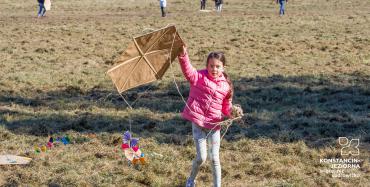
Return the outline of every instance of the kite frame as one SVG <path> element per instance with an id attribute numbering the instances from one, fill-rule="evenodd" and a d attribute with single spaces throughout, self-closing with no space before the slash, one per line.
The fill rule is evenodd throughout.
<path id="1" fill-rule="evenodd" d="M 139 55 L 128 60 L 126 60 L 122 63 L 108 70 L 107 73 L 108 74 L 113 71 L 120 67 L 129 63 L 133 63 L 131 62 L 134 61 L 140 62 L 143 58 L 145 62 L 155 74 L 155 78 L 160 81 L 162 77 L 158 73 L 155 69 L 151 62 L 147 59 L 146 55 L 148 55 L 159 52 L 164 51 L 169 51 L 166 49 L 151 51 L 150 50 L 152 49 L 154 45 L 158 43 L 170 30 L 167 30 L 166 29 L 171 28 L 169 27 L 174 27 L 175 30 L 173 34 L 177 34 L 176 35 L 182 43 L 184 43 L 182 39 L 178 33 L 177 29 L 175 25 L 167 25 L 167 26 L 160 29 L 154 30 L 148 33 L 138 36 L 132 38 L 133 41 L 136 48 L 139 53 Z M 148 35 L 162 30 L 166 31 L 157 38 L 149 47 L 146 51 L 149 51 L 144 53 L 140 47 L 139 46 L 136 39 L 146 35 Z M 171 58 L 172 58 L 171 51 L 172 53 L 172 49 L 172 45 L 168 55 L 165 62 L 169 61 L 169 64 L 165 63 L 164 66 L 165 69 L 168 69 L 173 62 Z M 130 75 L 135 71 L 139 63 L 136 63 L 132 68 L 128 75 Z M 136 87 L 140 86 L 153 82 L 153 80 L 148 80 L 150 81 L 143 82 L 134 86 Z M 123 91 L 118 91 L 120 90 L 116 84 L 115 85 L 115 86 L 117 90 L 120 94 L 125 91 L 126 91 L 132 88 L 130 88 Z M 121 87 L 125 87 L 129 80 L 128 78 Z M 119 78 L 117 82 L 119 82 L 124 78 L 123 76 Z M 120 63 L 122 61 L 116 61 L 116 63 Z"/>

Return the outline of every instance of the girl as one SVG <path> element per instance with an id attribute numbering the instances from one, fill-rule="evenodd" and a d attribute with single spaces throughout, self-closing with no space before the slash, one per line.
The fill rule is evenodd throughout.
<path id="1" fill-rule="evenodd" d="M 219 13 L 220 12 L 222 11 L 223 1 L 224 0 L 216 0 L 216 9 Z"/>
<path id="2" fill-rule="evenodd" d="M 195 186 L 195 180 L 201 164 L 205 162 L 207 155 L 207 142 L 208 140 L 209 154 L 212 164 L 213 182 L 215 187 L 221 187 L 221 167 L 219 158 L 220 138 L 220 132 L 221 126 L 216 124 L 222 121 L 223 115 L 226 116 L 231 117 L 233 89 L 232 83 L 226 73 L 224 73 L 224 67 L 226 62 L 224 54 L 220 52 L 211 52 L 208 56 L 206 65 L 206 69 L 198 71 L 191 65 L 185 45 L 178 57 L 183 74 L 190 83 L 190 91 L 187 103 L 182 113 L 182 117 L 192 122 L 192 131 L 197 153 L 196 157 L 193 161 L 192 170 L 190 175 L 186 183 L 186 187 L 191 187 Z M 238 113 L 242 114 L 242 109 L 238 107 Z"/>

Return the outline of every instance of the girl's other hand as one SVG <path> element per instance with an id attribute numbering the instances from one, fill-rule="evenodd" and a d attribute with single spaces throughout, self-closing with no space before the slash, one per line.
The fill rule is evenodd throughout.
<path id="1" fill-rule="evenodd" d="M 233 105 L 232 108 L 232 115 L 234 118 L 237 117 L 241 117 L 245 114 L 243 114 L 243 110 L 241 106 L 237 104 L 235 105 Z"/>

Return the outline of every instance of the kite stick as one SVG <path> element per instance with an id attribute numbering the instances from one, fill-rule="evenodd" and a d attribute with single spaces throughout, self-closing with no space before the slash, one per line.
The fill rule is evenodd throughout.
<path id="1" fill-rule="evenodd" d="M 133 40 L 135 45 L 141 56 L 141 57 L 138 61 L 138 63 L 141 59 L 145 59 L 144 60 L 147 64 L 152 70 L 155 74 L 157 79 L 159 79 L 158 73 L 153 66 L 146 57 L 146 53 L 143 53 L 143 52 L 137 42 L 135 38 Z M 149 47 L 149 49 L 147 51 L 151 49 Z"/>

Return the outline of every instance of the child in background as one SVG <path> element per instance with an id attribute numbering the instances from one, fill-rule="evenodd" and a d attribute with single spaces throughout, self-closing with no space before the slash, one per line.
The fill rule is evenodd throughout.
<path id="1" fill-rule="evenodd" d="M 220 12 L 222 11 L 223 1 L 224 0 L 216 0 L 216 9 L 219 13 Z"/>
<path id="2" fill-rule="evenodd" d="M 206 0 L 202 0 L 200 1 L 201 3 L 201 8 L 199 9 L 204 10 L 205 10 Z"/>
<path id="3" fill-rule="evenodd" d="M 289 1 L 287 0 L 275 0 L 277 1 L 275 2 L 280 4 L 280 12 L 279 10 L 280 16 L 283 16 L 285 13 L 285 4 Z"/>
<path id="4" fill-rule="evenodd" d="M 160 1 L 160 5 L 161 9 L 162 17 L 166 17 L 166 11 L 165 13 L 166 9 L 165 11 L 166 5 L 166 0 L 158 0 Z"/>
<path id="5" fill-rule="evenodd" d="M 220 138 L 220 131 L 221 127 L 217 123 L 221 122 L 224 116 L 231 117 L 233 90 L 233 86 L 231 81 L 227 74 L 224 71 L 224 67 L 226 62 L 224 54 L 220 52 L 211 52 L 208 56 L 205 69 L 197 71 L 191 64 L 188 55 L 185 45 L 183 46 L 183 50 L 178 57 L 183 74 L 190 83 L 190 91 L 187 103 L 182 113 L 182 117 L 192 122 L 192 131 L 197 153 L 196 157 L 193 161 L 191 174 L 190 175 L 186 182 L 186 187 L 191 187 L 195 186 L 195 180 L 201 164 L 205 162 L 207 155 L 207 143 L 208 141 L 209 154 L 212 164 L 213 182 L 215 187 L 221 187 L 221 167 L 219 158 Z M 239 114 L 243 114 L 241 107 L 237 109 Z"/>
<path id="6" fill-rule="evenodd" d="M 38 0 L 39 5 L 38 18 L 45 16 L 46 10 L 44 5 L 45 1 L 46 0 Z"/>

